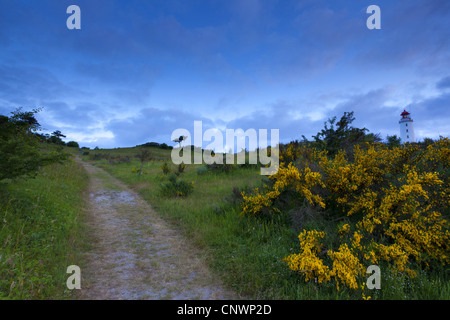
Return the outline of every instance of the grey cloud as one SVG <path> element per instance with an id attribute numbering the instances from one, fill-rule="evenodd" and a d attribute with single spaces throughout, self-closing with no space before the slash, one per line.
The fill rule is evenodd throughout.
<path id="1" fill-rule="evenodd" d="M 192 114 L 184 111 L 173 109 L 163 110 L 155 108 L 146 108 L 141 110 L 136 116 L 125 119 L 120 119 L 112 120 L 104 127 L 114 133 L 115 139 L 115 143 L 119 146 L 132 146 L 152 141 L 174 145 L 171 139 L 171 135 L 174 130 L 181 128 L 186 129 L 193 133 L 193 129 L 194 121 L 202 121 L 204 130 L 215 127 L 214 122 L 210 119 Z"/>
<path id="2" fill-rule="evenodd" d="M 386 103 L 394 92 L 394 90 L 390 87 L 384 87 L 379 89 L 369 91 L 364 93 L 348 96 L 346 101 L 338 104 L 333 108 L 332 112 L 339 118 L 346 112 L 354 111 L 355 121 L 353 125 L 361 128 L 365 127 L 370 130 L 370 132 L 376 133 L 390 128 L 391 127 L 396 125 L 398 115 L 402 106 L 398 106 L 398 108 L 389 107 L 385 105 Z"/>
<path id="3" fill-rule="evenodd" d="M 117 84 L 122 85 L 132 83 L 138 86 L 140 86 L 153 83 L 155 78 L 160 75 L 160 71 L 156 68 L 145 63 L 129 62 L 125 60 L 119 63 L 114 61 L 106 62 L 89 63 L 83 62 L 76 64 L 75 69 L 80 74 L 97 80 L 102 83 L 111 84 Z"/>
<path id="4" fill-rule="evenodd" d="M 399 124 L 400 114 L 405 107 L 412 115 L 415 122 L 416 138 L 420 140 L 426 136 L 436 138 L 440 135 L 448 136 L 450 129 L 448 122 L 450 118 L 450 93 L 442 93 L 438 96 L 433 98 L 421 98 L 407 106 L 391 106 L 386 103 L 398 94 L 397 89 L 388 86 L 382 88 L 352 95 L 340 95 L 344 101 L 336 104 L 334 108 L 328 111 L 323 119 L 313 121 L 306 116 L 297 118 L 293 115 L 295 110 L 308 110 L 305 106 L 312 105 L 316 102 L 314 98 L 311 102 L 306 101 L 301 106 L 290 102 L 282 101 L 272 104 L 271 109 L 262 109 L 247 116 L 237 118 L 227 124 L 228 127 L 245 129 L 252 128 L 263 128 L 268 129 L 277 127 L 280 131 L 280 140 L 285 143 L 297 139 L 301 139 L 302 135 L 309 139 L 323 128 L 324 122 L 334 117 L 338 119 L 346 112 L 354 112 L 355 121 L 352 125 L 359 128 L 365 127 L 372 133 L 379 134 L 384 139 L 388 135 L 399 134 Z"/>
<path id="5" fill-rule="evenodd" d="M 86 102 L 80 102 L 69 105 L 64 102 L 56 101 L 54 102 L 48 102 L 43 104 L 44 106 L 43 112 L 49 115 L 54 122 L 63 123 L 67 123 L 68 126 L 73 127 L 77 127 L 81 130 L 86 127 L 95 126 L 101 122 L 113 117 L 113 113 L 107 108 L 103 108 L 97 104 Z"/>
<path id="6" fill-rule="evenodd" d="M 73 99 L 85 96 L 85 92 L 79 88 L 65 84 L 52 72 L 44 68 L 31 66 L 0 65 L 0 103 L 2 108 L 7 109 L 22 107 L 26 109 L 30 109 L 40 107 L 45 107 L 45 102 L 52 101 L 60 101 L 70 96 Z"/>
<path id="7" fill-rule="evenodd" d="M 323 121 L 313 121 L 306 115 L 308 108 L 303 105 L 301 106 L 288 101 L 280 100 L 271 104 L 269 108 L 256 110 L 249 115 L 237 118 L 227 123 L 227 128 L 234 129 L 234 130 L 241 129 L 245 130 L 250 129 L 265 129 L 269 131 L 272 129 L 279 129 L 280 143 L 286 143 L 296 139 L 301 140 L 303 135 L 309 137 L 316 133 L 321 127 Z M 300 110 L 305 110 L 305 115 L 299 117 L 295 114 Z"/>
<path id="8" fill-rule="evenodd" d="M 450 88 L 450 76 L 448 76 L 443 78 L 436 84 L 436 88 L 441 89 L 446 89 Z"/>
<path id="9" fill-rule="evenodd" d="M 450 127 L 449 123 L 450 117 L 450 93 L 447 92 L 435 97 L 425 99 L 412 103 L 408 107 L 415 122 L 415 131 L 423 131 L 426 136 L 427 137 L 436 138 L 440 135 L 447 137 L 450 137 Z M 424 138 L 425 136 L 419 136 L 419 138 Z M 416 132 L 416 137 L 418 136 Z"/>
<path id="10" fill-rule="evenodd" d="M 46 98 L 57 97 L 61 92 L 68 91 L 64 84 L 59 81 L 52 73 L 44 69 L 36 67 L 20 67 L 0 65 L 0 74 L 2 75 L 0 78 L 0 91 L 3 99 L 14 100 L 18 98 L 21 99 L 25 94 L 29 98 Z"/>
<path id="11" fill-rule="evenodd" d="M 450 66 L 450 44 L 448 40 L 450 36 L 449 22 L 450 18 L 450 1 L 433 0 L 427 1 L 415 0 L 411 1 L 385 2 L 380 4 L 382 12 L 381 30 L 365 30 L 365 40 L 359 42 L 359 47 L 354 61 L 367 69 L 385 67 L 413 67 L 420 73 L 441 71 L 443 66 Z"/>
<path id="12" fill-rule="evenodd" d="M 380 133 L 383 139 L 386 135 L 399 134 L 399 128 L 398 121 L 400 118 L 400 113 L 405 109 L 409 111 L 413 119 L 416 133 L 416 139 L 420 140 L 424 138 L 420 132 L 426 132 L 426 135 L 435 139 L 440 135 L 448 135 L 450 130 L 448 123 L 450 116 L 450 93 L 445 93 L 441 92 L 438 96 L 430 98 L 416 96 L 414 101 L 408 105 L 391 106 L 386 104 L 391 98 L 395 98 L 398 93 L 393 87 L 385 87 L 380 89 L 349 97 L 347 101 L 339 104 L 331 111 L 339 118 L 346 111 L 354 111 L 355 120 L 354 125 L 358 127 L 365 127 L 373 133 Z"/>

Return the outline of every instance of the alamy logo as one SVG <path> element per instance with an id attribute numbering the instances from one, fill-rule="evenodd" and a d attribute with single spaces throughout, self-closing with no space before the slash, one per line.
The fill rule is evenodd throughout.
<path id="1" fill-rule="evenodd" d="M 71 14 L 68 18 L 66 22 L 66 25 L 69 30 L 77 29 L 81 29 L 81 10 L 79 6 L 75 5 L 71 5 L 67 8 L 66 12 L 67 14 Z"/>
<path id="2" fill-rule="evenodd" d="M 71 274 L 68 278 L 66 282 L 66 284 L 67 288 L 71 290 L 76 289 L 81 289 L 81 270 L 79 266 L 75 265 L 71 265 L 67 267 L 67 269 L 66 273 Z"/>
<path id="3" fill-rule="evenodd" d="M 367 14 L 371 14 L 371 16 L 367 19 L 366 24 L 367 28 L 370 30 L 377 29 L 381 29 L 381 10 L 379 6 L 375 5 L 371 5 L 366 9 Z"/>
<path id="4" fill-rule="evenodd" d="M 193 164 L 202 164 L 203 162 L 207 164 L 223 164 L 224 157 L 214 155 L 217 153 L 221 153 L 225 154 L 225 159 L 226 164 L 235 164 L 235 157 L 234 150 L 241 151 L 246 149 L 246 138 L 248 138 L 248 164 L 257 164 L 259 162 L 262 166 L 261 171 L 261 175 L 270 175 L 274 174 L 278 171 L 279 161 L 279 129 L 270 129 L 270 145 L 268 142 L 268 129 L 259 129 L 258 132 L 254 129 L 249 129 L 244 132 L 242 129 L 225 129 L 225 145 L 224 142 L 224 137 L 221 130 L 217 129 L 208 129 L 203 134 L 203 126 L 202 121 L 194 121 L 194 146 L 203 146 L 203 142 L 208 142 L 212 141 L 205 149 L 200 152 L 193 152 L 191 134 L 187 129 L 180 128 L 173 131 L 170 140 L 180 142 L 180 147 L 172 149 L 171 157 L 173 164 L 191 164 L 193 159 Z M 246 163 L 246 152 L 237 152 L 236 156 L 238 165 Z M 185 146 L 181 148 L 181 142 L 185 142 Z M 238 140 L 235 149 L 235 138 Z"/>
<path id="5" fill-rule="evenodd" d="M 375 265 L 371 265 L 367 268 L 366 272 L 367 274 L 371 274 L 368 278 L 366 282 L 368 289 L 381 289 L 381 272 L 379 266 Z"/>

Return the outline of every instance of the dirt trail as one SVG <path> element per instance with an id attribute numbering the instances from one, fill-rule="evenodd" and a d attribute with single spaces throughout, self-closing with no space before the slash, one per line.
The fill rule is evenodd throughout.
<path id="1" fill-rule="evenodd" d="M 81 271 L 81 288 L 78 299 L 113 299 L 118 300 L 163 299 L 167 300 L 172 299 L 235 299 L 234 295 L 223 287 L 218 279 L 208 269 L 200 252 L 167 224 L 164 220 L 160 219 L 151 207 L 132 190 L 103 170 L 87 163 L 78 160 L 85 167 L 90 176 L 88 224 L 90 248 L 86 253 L 86 265 Z"/>

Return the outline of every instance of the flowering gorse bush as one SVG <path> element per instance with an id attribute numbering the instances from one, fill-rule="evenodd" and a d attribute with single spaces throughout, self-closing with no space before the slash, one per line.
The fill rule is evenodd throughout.
<path id="1" fill-rule="evenodd" d="M 450 261 L 448 244 L 450 239 L 448 218 L 450 199 L 449 165 L 450 159 L 450 143 L 448 138 L 442 138 L 424 148 L 416 144 L 391 148 L 379 143 L 369 143 L 356 146 L 351 154 L 341 151 L 332 157 L 328 156 L 326 151 L 317 151 L 300 144 L 290 144 L 282 151 L 280 167 L 277 173 L 270 177 L 270 183 L 265 188 L 257 189 L 249 194 L 243 193 L 242 215 L 258 215 L 265 211 L 275 215 L 283 211 L 277 200 L 285 194 L 301 199 L 317 212 L 326 213 L 333 220 L 345 220 L 344 224 L 336 227 L 332 234 L 316 230 L 304 230 L 300 235 L 300 253 L 294 253 L 284 259 L 292 270 L 302 273 L 306 281 L 314 279 L 320 283 L 335 280 L 339 291 L 341 283 L 351 289 L 360 289 L 368 265 L 382 263 L 389 264 L 393 272 L 402 272 L 414 278 L 417 268 L 436 268 L 447 265 Z M 327 237 L 338 240 L 325 245 Z"/>

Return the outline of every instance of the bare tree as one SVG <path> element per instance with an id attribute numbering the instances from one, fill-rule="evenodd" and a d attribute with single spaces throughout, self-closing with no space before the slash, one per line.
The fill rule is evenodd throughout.
<path id="1" fill-rule="evenodd" d="M 140 160 L 141 164 L 141 166 L 139 172 L 139 176 L 140 174 L 141 176 L 144 163 L 145 162 L 151 159 L 151 154 L 148 150 L 142 149 L 141 149 L 139 153 L 135 156 Z"/>

